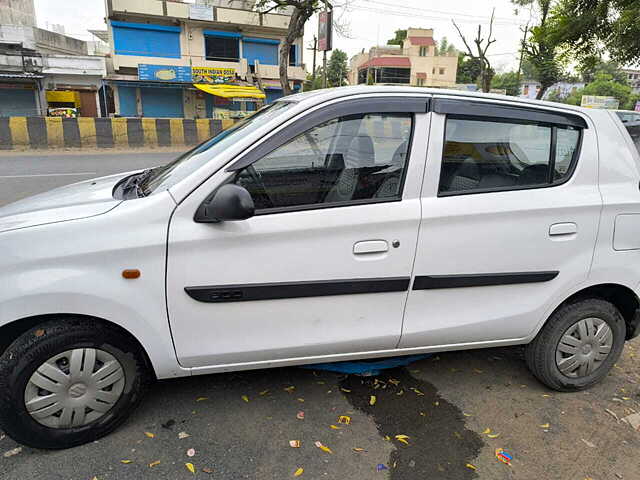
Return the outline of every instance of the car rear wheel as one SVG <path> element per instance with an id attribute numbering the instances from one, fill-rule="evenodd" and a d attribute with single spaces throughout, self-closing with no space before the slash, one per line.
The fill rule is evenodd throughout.
<path id="1" fill-rule="evenodd" d="M 32 447 L 53 449 L 66 448 L 89 442 L 106 435 L 122 423 L 139 403 L 150 378 L 144 356 L 136 342 L 116 329 L 81 318 L 69 318 L 49 321 L 29 330 L 12 343 L 0 358 L 0 426 L 14 440 Z"/>
<path id="2" fill-rule="evenodd" d="M 550 388 L 560 391 L 576 391 L 588 388 L 604 378 L 618 359 L 624 346 L 626 327 L 624 319 L 616 307 L 607 301 L 595 297 L 570 303 L 561 307 L 553 314 L 533 341 L 525 348 L 525 357 L 528 367 L 539 380 Z"/>

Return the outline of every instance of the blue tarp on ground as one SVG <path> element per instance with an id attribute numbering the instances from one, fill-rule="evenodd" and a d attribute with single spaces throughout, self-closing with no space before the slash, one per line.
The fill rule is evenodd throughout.
<path id="1" fill-rule="evenodd" d="M 420 355 L 394 357 L 381 359 L 377 361 L 361 361 L 326 363 L 307 365 L 300 367 L 307 369 L 331 371 L 348 374 L 354 374 L 364 376 L 375 376 L 379 374 L 381 370 L 395 368 L 408 365 L 412 363 L 432 356 L 432 354 L 422 354 Z"/>

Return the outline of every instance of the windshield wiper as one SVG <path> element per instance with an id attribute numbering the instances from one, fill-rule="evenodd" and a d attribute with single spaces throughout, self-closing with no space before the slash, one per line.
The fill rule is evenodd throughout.
<path id="1" fill-rule="evenodd" d="M 122 190 L 125 195 L 131 191 L 134 190 L 138 198 L 146 196 L 145 191 L 143 187 L 144 183 L 149 179 L 153 172 L 155 168 L 150 168 L 132 176 L 127 180 L 123 186 Z"/>

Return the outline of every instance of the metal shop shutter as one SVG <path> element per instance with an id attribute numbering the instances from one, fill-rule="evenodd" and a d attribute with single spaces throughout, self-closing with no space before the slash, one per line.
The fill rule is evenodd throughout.
<path id="1" fill-rule="evenodd" d="M 183 118 L 183 90 L 180 88 L 141 88 L 141 93 L 143 116 L 147 117 L 172 118 Z"/>
<path id="2" fill-rule="evenodd" d="M 36 101 L 35 90 L 0 88 L 0 117 L 19 116 L 38 116 L 38 111 Z"/>
<path id="3" fill-rule="evenodd" d="M 243 55 L 247 60 L 249 66 L 254 65 L 254 61 L 257 60 L 264 65 L 278 65 L 278 55 L 279 41 L 277 40 L 253 38 L 244 37 L 243 40 Z"/>

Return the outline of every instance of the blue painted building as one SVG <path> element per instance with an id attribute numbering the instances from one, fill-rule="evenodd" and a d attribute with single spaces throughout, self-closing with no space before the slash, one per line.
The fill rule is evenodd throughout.
<path id="1" fill-rule="evenodd" d="M 279 83 L 279 49 L 286 33 L 290 16 L 286 13 L 259 14 L 250 10 L 225 7 L 226 2 L 218 2 L 221 6 L 208 6 L 158 0 L 139 0 L 134 3 L 123 0 L 113 0 L 107 2 L 113 66 L 107 80 L 114 92 L 116 114 L 129 117 L 136 116 L 174 118 L 233 118 L 247 115 L 264 103 L 269 103 L 283 95 Z M 303 60 L 303 46 L 301 37 L 290 47 L 288 58 L 288 71 L 291 88 L 299 91 L 306 76 Z M 206 92 L 195 87 L 195 83 L 232 84 L 243 91 L 243 96 L 233 97 L 224 89 L 211 89 Z M 251 92 L 257 92 L 254 99 Z"/>

